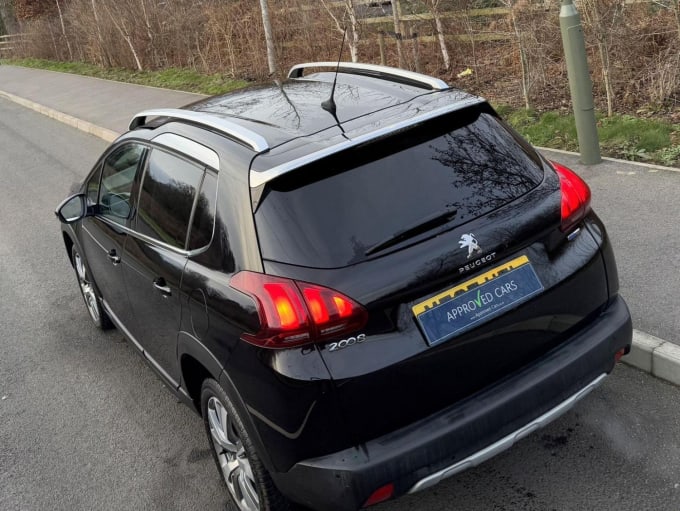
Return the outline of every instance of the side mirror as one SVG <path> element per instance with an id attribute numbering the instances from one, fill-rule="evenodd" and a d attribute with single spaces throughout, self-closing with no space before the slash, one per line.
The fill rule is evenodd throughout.
<path id="1" fill-rule="evenodd" d="M 62 223 L 69 224 L 76 222 L 86 216 L 87 211 L 86 198 L 85 194 L 76 194 L 66 199 L 59 205 L 55 211 L 55 214 Z"/>

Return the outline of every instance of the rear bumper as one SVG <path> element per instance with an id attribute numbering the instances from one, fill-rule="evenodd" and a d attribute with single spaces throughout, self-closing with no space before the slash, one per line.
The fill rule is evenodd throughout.
<path id="1" fill-rule="evenodd" d="M 394 483 L 395 496 L 429 487 L 443 479 L 484 461 L 563 413 L 595 387 L 614 366 L 616 353 L 623 348 L 629 350 L 632 337 L 630 314 L 623 299 L 617 296 L 600 315 L 570 339 L 529 367 L 486 390 L 460 403 L 401 429 L 353 448 L 297 463 L 288 472 L 272 474 L 281 491 L 293 500 L 313 508 L 332 511 L 357 510 L 375 490 L 388 483 Z"/>

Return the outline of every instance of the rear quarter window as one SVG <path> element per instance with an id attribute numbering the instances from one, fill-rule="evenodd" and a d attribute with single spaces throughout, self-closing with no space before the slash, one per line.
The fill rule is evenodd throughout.
<path id="1" fill-rule="evenodd" d="M 188 249 L 193 250 L 199 249 L 209 245 L 212 239 L 214 228 L 217 193 L 217 177 L 210 172 L 206 172 L 199 195 L 197 200 L 190 233 Z"/>
<path id="2" fill-rule="evenodd" d="M 154 148 L 149 156 L 139 195 L 136 223 L 136 230 L 140 233 L 177 248 L 184 249 L 191 215 L 197 192 L 204 175 L 203 168 L 188 161 Z"/>

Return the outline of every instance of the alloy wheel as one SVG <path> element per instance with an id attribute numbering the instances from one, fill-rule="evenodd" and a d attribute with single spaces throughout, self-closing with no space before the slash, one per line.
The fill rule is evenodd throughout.
<path id="1" fill-rule="evenodd" d="M 240 511 L 259 511 L 260 507 L 258 494 L 251 464 L 234 423 L 233 419 L 219 399 L 213 396 L 208 400 L 208 421 L 212 438 L 212 443 L 217 455 L 223 476 L 229 490 Z"/>
<path id="2" fill-rule="evenodd" d="M 81 256 L 78 252 L 75 252 L 74 257 L 74 264 L 78 280 L 88 312 L 95 323 L 100 323 L 100 317 L 96 293 L 92 284 L 88 278 L 87 271 Z"/>

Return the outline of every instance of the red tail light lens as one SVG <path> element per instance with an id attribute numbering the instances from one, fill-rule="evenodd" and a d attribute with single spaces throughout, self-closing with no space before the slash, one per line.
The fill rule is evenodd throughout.
<path id="1" fill-rule="evenodd" d="M 287 348 L 320 341 L 362 328 L 367 322 L 368 314 L 364 307 L 348 297 L 332 289 L 317 285 L 248 271 L 242 271 L 233 276 L 230 282 L 230 286 L 250 296 L 256 302 L 261 325 L 260 331 L 256 333 L 244 333 L 241 338 L 258 346 L 274 348 Z"/>
<path id="2" fill-rule="evenodd" d="M 582 220 L 590 209 L 591 191 L 587 184 L 576 174 L 568 168 L 555 162 L 550 162 L 559 176 L 561 193 L 561 231 L 566 231 Z"/>
<path id="3" fill-rule="evenodd" d="M 304 297 L 306 301 L 313 320 L 316 323 L 323 323 L 329 320 L 330 314 L 327 306 L 322 295 L 322 290 L 315 288 L 308 288 L 304 290 Z"/>

